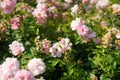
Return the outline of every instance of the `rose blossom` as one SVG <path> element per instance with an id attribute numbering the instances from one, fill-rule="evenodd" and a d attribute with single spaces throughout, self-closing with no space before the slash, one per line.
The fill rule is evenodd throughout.
<path id="1" fill-rule="evenodd" d="M 16 0 L 5 0 L 1 2 L 1 6 L 4 12 L 4 13 L 9 14 L 13 12 L 16 4 Z"/>
<path id="2" fill-rule="evenodd" d="M 2 10 L 1 1 L 0 3 L 0 10 Z"/>
<path id="3" fill-rule="evenodd" d="M 120 39 L 120 33 L 118 33 L 115 35 L 117 39 Z"/>
<path id="4" fill-rule="evenodd" d="M 46 21 L 47 15 L 47 11 L 48 9 L 46 4 L 44 3 L 41 3 L 37 4 L 37 6 L 35 10 L 34 10 L 32 14 L 33 14 L 33 16 L 37 18 L 38 22 L 42 25 L 44 25 Z"/>
<path id="5" fill-rule="evenodd" d="M 79 11 L 79 6 L 77 4 L 75 5 L 71 8 L 71 14 L 77 14 L 78 9 Z"/>
<path id="6" fill-rule="evenodd" d="M 51 45 L 51 41 L 50 41 L 46 39 L 44 39 L 43 41 L 42 39 L 41 45 L 42 43 L 42 48 L 44 53 L 48 54 L 49 52 L 49 50 Z"/>
<path id="7" fill-rule="evenodd" d="M 89 30 L 89 28 L 85 25 L 81 25 L 83 26 L 77 27 L 77 30 L 76 30 L 79 35 L 84 36 L 88 34 Z"/>
<path id="8" fill-rule="evenodd" d="M 15 75 L 16 73 L 19 69 L 19 65 L 20 65 L 18 60 L 15 58 L 5 58 L 7 59 L 3 62 L 2 67 L 2 71 L 4 72 L 1 72 L 5 75 L 10 77 Z"/>
<path id="9" fill-rule="evenodd" d="M 89 1 L 87 0 L 82 0 L 82 3 L 87 3 Z"/>
<path id="10" fill-rule="evenodd" d="M 3 80 L 4 74 L 3 75 L 2 65 L 0 65 L 0 80 Z"/>
<path id="11" fill-rule="evenodd" d="M 46 67 L 44 63 L 43 61 L 42 63 L 42 60 L 38 58 L 34 58 L 31 60 L 30 61 L 28 64 L 28 68 L 34 75 L 35 76 L 41 74 L 43 74 L 45 71 L 45 67 Z"/>
<path id="12" fill-rule="evenodd" d="M 17 71 L 17 73 L 15 75 L 13 80 L 35 80 L 34 75 L 30 72 L 24 69 Z"/>
<path id="13" fill-rule="evenodd" d="M 114 4 L 110 7 L 114 10 L 120 10 L 120 4 Z"/>
<path id="14" fill-rule="evenodd" d="M 62 55 L 62 49 L 60 47 L 59 43 L 54 43 L 52 47 L 50 48 L 49 52 L 51 52 L 51 55 L 54 57 L 61 57 Z"/>
<path id="15" fill-rule="evenodd" d="M 90 0 L 90 3 L 91 5 L 96 4 L 98 0 Z"/>
<path id="16" fill-rule="evenodd" d="M 65 51 L 70 49 L 72 45 L 73 44 L 69 42 L 71 41 L 67 38 L 63 38 L 59 41 L 61 42 L 59 42 L 63 52 L 65 52 Z"/>
<path id="17" fill-rule="evenodd" d="M 14 30 L 18 30 L 20 26 L 20 18 L 16 17 L 17 18 L 14 18 L 10 20 L 11 28 Z"/>
<path id="18" fill-rule="evenodd" d="M 102 8 L 102 9 L 106 8 L 109 4 L 109 0 L 99 0 L 96 5 L 97 8 Z"/>
<path id="19" fill-rule="evenodd" d="M 12 76 L 4 74 L 3 72 L 2 65 L 0 65 L 0 80 L 8 80 L 9 79 L 10 80 L 9 77 L 13 78 L 12 77 Z"/>
<path id="20" fill-rule="evenodd" d="M 37 6 L 33 13 L 33 16 L 38 17 L 39 16 L 43 17 L 47 17 L 47 13 L 46 12 L 48 9 L 46 4 L 44 3 L 41 3 L 37 4 Z"/>
<path id="21" fill-rule="evenodd" d="M 12 44 L 9 45 L 9 49 L 13 52 L 11 53 L 16 56 L 17 55 L 21 55 L 24 50 L 25 50 L 23 44 L 18 42 L 19 41 L 13 41 Z"/>
<path id="22" fill-rule="evenodd" d="M 37 0 L 37 3 L 42 3 L 46 2 L 46 0 Z"/>
<path id="23" fill-rule="evenodd" d="M 71 28 L 72 30 L 76 30 L 77 28 L 78 27 L 84 24 L 84 22 L 79 18 L 77 18 L 71 22 Z"/>
<path id="24" fill-rule="evenodd" d="M 114 14 L 119 13 L 120 13 L 120 4 L 113 4 L 111 7 L 113 11 L 112 13 Z"/>

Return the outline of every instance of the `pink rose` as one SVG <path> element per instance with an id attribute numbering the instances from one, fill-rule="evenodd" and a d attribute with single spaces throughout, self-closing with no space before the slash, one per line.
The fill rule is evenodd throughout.
<path id="1" fill-rule="evenodd" d="M 106 8 L 109 4 L 109 0 L 99 0 L 96 5 L 97 8 L 101 8 L 102 9 Z"/>
<path id="2" fill-rule="evenodd" d="M 46 18 L 43 18 L 39 16 L 37 17 L 36 17 L 38 22 L 40 25 L 44 25 L 46 22 Z"/>
<path id="3" fill-rule="evenodd" d="M 14 76 L 19 69 L 19 65 L 20 65 L 18 60 L 15 58 L 5 58 L 7 59 L 3 62 L 2 67 L 2 73 L 7 76 Z"/>
<path id="4" fill-rule="evenodd" d="M 71 14 L 77 14 L 78 9 L 79 11 L 79 6 L 77 4 L 75 5 L 71 8 Z"/>
<path id="5" fill-rule="evenodd" d="M 37 58 L 33 58 L 33 59 L 29 61 L 28 65 L 28 69 L 32 72 L 34 76 L 41 74 L 43 74 L 45 71 L 46 66 L 45 65 L 43 61 L 41 59 Z"/>
<path id="6" fill-rule="evenodd" d="M 76 30 L 79 35 L 84 36 L 88 34 L 89 30 L 89 28 L 85 25 L 81 25 L 83 26 L 77 27 L 77 30 Z"/>
<path id="7" fill-rule="evenodd" d="M 17 55 L 21 55 L 24 50 L 25 50 L 23 44 L 18 42 L 19 41 L 13 41 L 12 44 L 9 45 L 9 49 L 13 52 L 11 53 L 16 56 Z"/>
<path id="8" fill-rule="evenodd" d="M 62 49 L 60 47 L 59 43 L 54 43 L 52 47 L 51 47 L 49 51 L 53 57 L 61 57 L 62 55 Z"/>
<path id="9" fill-rule="evenodd" d="M 61 48 L 63 52 L 63 53 L 68 50 L 71 49 L 72 43 L 69 42 L 71 41 L 67 38 L 62 38 L 59 43 Z"/>
<path id="10" fill-rule="evenodd" d="M 96 4 L 98 0 L 90 0 L 90 3 L 91 5 Z"/>
<path id="11" fill-rule="evenodd" d="M 24 69 L 17 71 L 17 73 L 15 75 L 13 80 L 35 80 L 34 75 L 30 72 Z"/>
<path id="12" fill-rule="evenodd" d="M 47 1 L 48 0 L 37 0 L 37 3 L 43 3 Z"/>
<path id="13" fill-rule="evenodd" d="M 3 0 L 5 1 L 1 2 L 2 10 L 3 8 L 4 13 L 9 14 L 13 12 L 16 4 L 16 0 Z"/>
<path id="14" fill-rule="evenodd" d="M 71 22 L 71 28 L 72 30 L 76 30 L 77 28 L 78 27 L 83 25 L 84 23 L 84 21 L 79 18 L 77 18 Z"/>
<path id="15" fill-rule="evenodd" d="M 33 14 L 32 12 L 33 16 L 37 18 L 38 22 L 42 25 L 44 25 L 46 21 L 47 15 L 48 17 L 47 13 L 48 9 L 46 4 L 44 3 L 38 3 L 36 8 L 33 12 Z"/>
<path id="16" fill-rule="evenodd" d="M 89 1 L 87 0 L 82 0 L 82 3 L 87 3 Z"/>
<path id="17" fill-rule="evenodd" d="M 11 28 L 14 30 L 18 30 L 20 26 L 20 18 L 16 17 L 17 18 L 14 18 L 10 20 Z"/>
<path id="18" fill-rule="evenodd" d="M 42 39 L 41 45 L 42 43 L 42 48 L 44 53 L 48 54 L 49 52 L 49 50 L 51 46 L 51 41 L 50 41 L 46 39 L 44 39 L 43 41 Z"/>

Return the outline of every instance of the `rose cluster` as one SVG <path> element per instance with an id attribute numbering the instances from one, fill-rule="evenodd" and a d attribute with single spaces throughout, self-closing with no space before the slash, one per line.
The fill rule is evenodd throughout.
<path id="1" fill-rule="evenodd" d="M 45 65 L 43 61 L 39 58 L 33 58 L 33 59 L 29 61 L 28 66 L 28 70 L 26 69 L 22 69 L 18 68 L 20 67 L 20 64 L 18 60 L 16 59 L 18 58 L 11 58 L 10 57 L 6 58 L 6 59 L 0 66 L 0 80 L 35 80 L 35 76 L 41 74 L 43 74 L 45 71 Z"/>
<path id="2" fill-rule="evenodd" d="M 92 39 L 96 37 L 96 33 L 95 32 L 91 32 L 89 28 L 85 25 L 83 20 L 81 18 L 77 18 L 71 22 L 71 28 L 74 32 L 74 30 L 82 37 L 84 41 L 89 42 L 91 38 Z"/>
<path id="3" fill-rule="evenodd" d="M 4 0 L 0 2 L 0 8 L 5 12 L 3 13 L 9 14 L 13 12 L 17 1 L 15 0 Z"/>
<path id="4" fill-rule="evenodd" d="M 61 57 L 63 52 L 64 54 L 66 51 L 71 49 L 72 44 L 68 38 L 63 38 L 58 42 L 53 44 L 53 45 L 50 49 L 49 51 L 53 57 Z"/>

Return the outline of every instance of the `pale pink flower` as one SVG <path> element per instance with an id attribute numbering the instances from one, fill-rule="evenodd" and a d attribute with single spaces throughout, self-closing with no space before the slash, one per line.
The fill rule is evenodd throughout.
<path id="1" fill-rule="evenodd" d="M 0 3 L 0 10 L 2 10 L 1 1 Z"/>
<path id="2" fill-rule="evenodd" d="M 1 2 L 2 10 L 3 8 L 4 13 L 9 14 L 13 12 L 16 4 L 16 0 L 3 0 L 5 1 Z"/>
<path id="3" fill-rule="evenodd" d="M 65 0 L 65 2 L 70 3 L 74 2 L 71 0 Z"/>
<path id="4" fill-rule="evenodd" d="M 78 10 L 79 10 L 79 6 L 77 4 L 75 5 L 71 8 L 71 14 L 77 14 Z"/>
<path id="5" fill-rule="evenodd" d="M 59 43 L 54 43 L 52 47 L 50 48 L 49 52 L 51 52 L 51 56 L 56 57 L 61 57 L 62 55 L 62 49 L 60 47 Z"/>
<path id="6" fill-rule="evenodd" d="M 67 38 L 62 38 L 59 43 L 61 48 L 62 48 L 63 53 L 68 50 L 71 49 L 72 43 L 69 42 L 71 41 Z"/>
<path id="7" fill-rule="evenodd" d="M 18 17 L 16 17 L 10 20 L 11 28 L 14 30 L 18 30 L 20 26 L 20 18 Z"/>
<path id="8" fill-rule="evenodd" d="M 6 32 L 7 30 L 7 29 L 3 27 L 1 30 L 1 32 Z"/>
<path id="9" fill-rule="evenodd" d="M 41 11 L 45 11 L 46 12 L 48 8 L 46 4 L 44 3 L 41 3 L 37 4 L 37 7 L 35 7 Z"/>
<path id="10" fill-rule="evenodd" d="M 120 33 L 118 33 L 115 35 L 117 39 L 120 39 Z"/>
<path id="11" fill-rule="evenodd" d="M 76 30 L 77 28 L 78 27 L 84 24 L 84 20 L 83 22 L 80 18 L 77 18 L 71 22 L 71 28 L 72 30 Z"/>
<path id="12" fill-rule="evenodd" d="M 44 25 L 46 22 L 47 21 L 46 18 L 43 18 L 39 16 L 37 17 L 36 17 L 38 22 L 40 25 Z"/>
<path id="13" fill-rule="evenodd" d="M 44 53 L 48 54 L 49 52 L 49 50 L 51 46 L 51 41 L 50 41 L 46 39 L 44 39 L 43 41 L 42 39 L 41 45 L 42 43 L 42 48 Z"/>
<path id="14" fill-rule="evenodd" d="M 55 12 L 53 11 L 57 10 L 55 6 L 52 6 L 48 8 L 49 13 L 50 12 Z"/>
<path id="15" fill-rule="evenodd" d="M 109 0 L 99 0 L 96 5 L 97 8 L 101 8 L 102 9 L 106 8 L 109 4 Z"/>
<path id="16" fill-rule="evenodd" d="M 17 41 L 13 41 L 12 44 L 9 45 L 9 49 L 13 52 L 11 53 L 16 56 L 17 55 L 21 55 L 22 53 L 25 49 L 22 43 L 20 43 Z"/>
<path id="17" fill-rule="evenodd" d="M 47 1 L 48 0 L 37 0 L 37 3 L 43 3 Z"/>
<path id="18" fill-rule="evenodd" d="M 99 1 L 97 0 L 90 0 L 90 4 L 93 5 L 97 3 Z"/>
<path id="19" fill-rule="evenodd" d="M 3 73 L 2 65 L 0 65 L 0 80 L 8 80 L 9 76 Z M 11 77 L 11 76 L 10 75 L 10 77 Z"/>
<path id="20" fill-rule="evenodd" d="M 87 43 L 88 42 L 92 39 L 96 37 L 96 33 L 95 32 L 91 32 L 89 31 L 86 35 L 82 36 L 83 40 L 83 42 Z"/>
<path id="21" fill-rule="evenodd" d="M 36 17 L 40 16 L 43 17 L 47 17 L 47 13 L 46 13 L 48 9 L 46 4 L 44 3 L 41 3 L 37 4 L 37 6 L 33 13 L 34 16 Z"/>
<path id="22" fill-rule="evenodd" d="M 0 76 L 1 76 L 3 72 L 2 69 L 2 65 L 0 65 Z"/>
<path id="23" fill-rule="evenodd" d="M 33 59 L 29 61 L 28 66 L 29 71 L 31 71 L 32 72 L 34 76 L 41 74 L 43 74 L 45 71 L 46 66 L 45 65 L 43 61 L 41 59 L 37 58 L 33 58 Z"/>
<path id="24" fill-rule="evenodd" d="M 114 4 L 110 7 L 114 10 L 119 10 L 120 12 L 120 4 Z"/>
<path id="25" fill-rule="evenodd" d="M 32 14 L 33 14 L 33 16 L 37 18 L 38 22 L 42 25 L 44 25 L 46 21 L 47 15 L 47 11 L 48 9 L 46 4 L 44 3 L 41 3 L 37 4 L 37 6 L 35 10 L 34 10 Z"/>
<path id="26" fill-rule="evenodd" d="M 7 59 L 3 62 L 2 67 L 3 74 L 10 77 L 15 75 L 16 73 L 19 69 L 19 65 L 20 65 L 18 60 L 15 58 L 5 58 Z"/>
<path id="27" fill-rule="evenodd" d="M 87 3 L 89 1 L 87 0 L 82 0 L 82 3 Z"/>
<path id="28" fill-rule="evenodd" d="M 66 9 L 70 7 L 70 4 L 68 3 L 64 3 L 63 6 L 64 9 Z"/>
<path id="29" fill-rule="evenodd" d="M 0 80 L 3 80 L 3 76 L 4 76 L 2 68 L 2 65 L 0 65 Z"/>
<path id="30" fill-rule="evenodd" d="M 88 34 L 89 30 L 89 28 L 85 25 L 83 25 L 79 27 L 78 26 L 76 30 L 79 35 L 84 36 Z"/>
<path id="31" fill-rule="evenodd" d="M 30 72 L 24 69 L 18 71 L 17 72 L 14 77 L 14 80 L 35 80 L 34 75 Z"/>

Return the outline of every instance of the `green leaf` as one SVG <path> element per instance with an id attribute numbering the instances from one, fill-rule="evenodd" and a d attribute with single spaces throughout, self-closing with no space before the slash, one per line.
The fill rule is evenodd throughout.
<path id="1" fill-rule="evenodd" d="M 52 66 L 54 67 L 55 66 L 59 63 L 59 60 L 56 60 L 52 62 Z"/>

